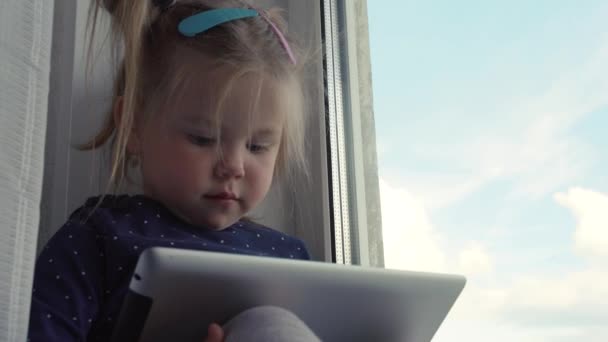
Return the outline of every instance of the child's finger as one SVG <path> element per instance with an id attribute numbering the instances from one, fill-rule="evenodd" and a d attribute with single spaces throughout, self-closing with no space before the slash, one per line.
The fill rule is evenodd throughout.
<path id="1" fill-rule="evenodd" d="M 206 337 L 205 342 L 223 342 L 224 338 L 224 332 L 222 328 L 217 324 L 213 323 L 209 325 L 207 339 Z"/>

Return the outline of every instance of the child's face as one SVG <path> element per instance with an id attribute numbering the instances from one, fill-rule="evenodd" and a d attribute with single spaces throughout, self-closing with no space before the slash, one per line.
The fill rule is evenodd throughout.
<path id="1" fill-rule="evenodd" d="M 157 118 L 150 120 L 138 134 L 141 142 L 142 174 L 145 193 L 162 202 L 177 215 L 191 224 L 217 230 L 226 228 L 237 221 L 261 202 L 267 193 L 271 185 L 283 127 L 283 117 L 277 107 L 276 90 L 267 83 L 260 88 L 259 80 L 250 77 L 239 80 L 227 97 L 220 112 L 221 120 L 220 130 L 222 139 L 218 139 L 214 108 L 204 102 L 206 98 L 217 98 L 219 92 L 213 81 L 214 77 L 222 77 L 222 70 L 210 72 L 206 81 L 186 87 L 177 101 L 167 106 Z M 257 96 L 257 90 L 261 90 L 257 106 L 252 109 L 253 97 Z"/>

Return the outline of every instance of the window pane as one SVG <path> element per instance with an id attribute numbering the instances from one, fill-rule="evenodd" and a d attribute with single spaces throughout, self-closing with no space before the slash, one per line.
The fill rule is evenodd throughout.
<path id="1" fill-rule="evenodd" d="M 608 341 L 608 176 L 608 24 L 608 4 L 604 1 L 395 1 L 368 1 L 375 114 L 378 146 L 385 259 L 386 267 L 466 274 L 470 282 L 433 341 Z"/>

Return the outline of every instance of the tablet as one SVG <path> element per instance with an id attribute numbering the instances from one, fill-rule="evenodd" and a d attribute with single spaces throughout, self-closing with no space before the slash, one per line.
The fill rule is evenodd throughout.
<path id="1" fill-rule="evenodd" d="M 113 336 L 113 341 L 203 341 L 209 324 L 213 322 L 223 324 L 242 311 L 256 306 L 273 305 L 292 311 L 312 329 L 323 341 L 374 342 L 429 342 L 465 286 L 464 276 L 390 270 L 341 265 L 312 261 L 290 260 L 276 258 L 154 247 L 143 252 L 138 261 Z"/>

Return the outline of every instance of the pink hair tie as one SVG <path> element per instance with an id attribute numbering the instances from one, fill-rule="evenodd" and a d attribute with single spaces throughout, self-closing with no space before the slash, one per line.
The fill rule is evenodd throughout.
<path id="1" fill-rule="evenodd" d="M 297 60 L 286 38 L 279 28 L 270 19 L 265 11 L 250 7 L 249 9 L 237 8 L 219 8 L 198 13 L 190 16 L 182 20 L 178 26 L 178 31 L 183 35 L 187 37 L 193 37 L 210 29 L 217 26 L 230 21 L 254 17 L 259 15 L 268 23 L 278 38 L 281 44 L 287 53 L 292 64 L 297 65 Z M 155 0 L 155 4 L 163 7 L 167 5 L 171 6 L 175 4 L 175 0 Z"/>
<path id="2" fill-rule="evenodd" d="M 284 35 L 281 31 L 276 25 L 276 24 L 272 22 L 264 10 L 256 10 L 259 14 L 271 27 L 275 33 L 278 37 L 282 45 L 286 51 L 293 65 L 297 65 L 297 60 L 287 40 Z"/>

